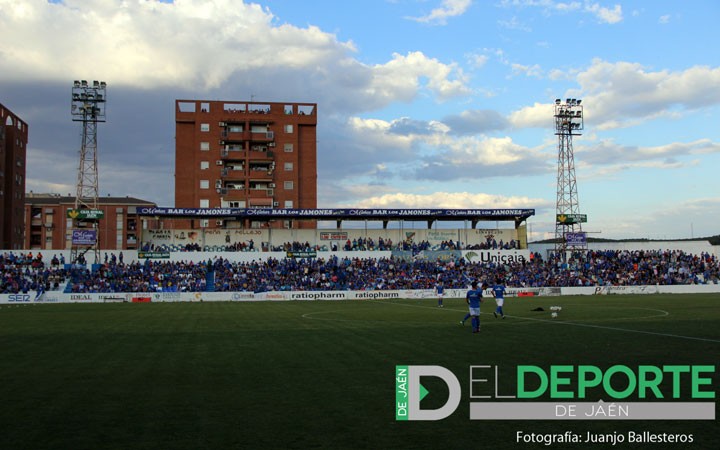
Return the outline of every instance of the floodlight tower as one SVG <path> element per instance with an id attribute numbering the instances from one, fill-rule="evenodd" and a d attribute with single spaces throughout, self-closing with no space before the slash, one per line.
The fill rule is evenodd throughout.
<path id="1" fill-rule="evenodd" d="M 555 127 L 558 138 L 557 198 L 556 207 L 555 250 L 562 253 L 563 257 L 568 247 L 587 247 L 585 239 L 580 242 L 574 239 L 569 242 L 566 238 L 568 233 L 573 233 L 573 237 L 582 232 L 582 222 L 586 221 L 586 216 L 579 213 L 579 205 L 572 140 L 573 136 L 579 136 L 584 127 L 583 110 L 581 100 L 568 98 L 564 103 L 560 98 L 555 100 L 554 111 Z"/>
<path id="2" fill-rule="evenodd" d="M 71 115 L 73 121 L 82 122 L 82 140 L 77 182 L 77 189 L 74 208 L 73 229 L 84 228 L 92 231 L 74 243 L 71 248 L 71 261 L 75 263 L 78 257 L 92 249 L 94 250 L 95 263 L 99 262 L 98 235 L 98 221 L 102 216 L 98 209 L 98 177 L 97 154 L 97 122 L 105 122 L 106 82 L 93 81 L 91 85 L 85 80 L 75 80 L 72 89 Z"/>

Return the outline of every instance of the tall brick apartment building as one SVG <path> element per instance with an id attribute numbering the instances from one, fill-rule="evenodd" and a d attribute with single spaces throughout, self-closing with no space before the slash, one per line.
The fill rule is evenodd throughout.
<path id="1" fill-rule="evenodd" d="M 26 164 L 26 155 L 28 139 L 28 125 L 0 103 L 0 249 L 22 249 L 24 241 L 24 215 Z"/>
<path id="2" fill-rule="evenodd" d="M 276 103 L 182 100 L 176 100 L 175 208 L 280 208 L 313 209 L 317 207 L 317 105 L 309 103 Z M 247 220 L 208 219 L 192 222 L 191 227 L 228 228 L 270 227 L 277 228 L 315 228 L 314 221 L 271 223 Z"/>

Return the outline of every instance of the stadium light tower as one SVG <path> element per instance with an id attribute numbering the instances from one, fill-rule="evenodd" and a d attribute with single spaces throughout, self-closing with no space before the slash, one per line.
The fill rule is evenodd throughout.
<path id="1" fill-rule="evenodd" d="M 555 100 L 554 111 L 555 127 L 558 138 L 557 198 L 556 207 L 555 250 L 564 256 L 567 248 L 587 248 L 586 234 L 582 232 L 582 223 L 587 221 L 586 215 L 579 213 L 579 205 L 572 140 L 574 136 L 579 136 L 584 127 L 583 108 L 581 100 L 568 98 L 564 103 L 560 98 Z"/>
<path id="2" fill-rule="evenodd" d="M 71 262 L 76 262 L 77 258 L 90 250 L 94 250 L 95 263 L 99 263 L 98 234 L 99 230 L 98 221 L 102 217 L 102 213 L 98 208 L 98 177 L 97 154 L 97 124 L 105 121 L 106 90 L 107 84 L 103 81 L 93 81 L 91 85 L 87 80 L 74 80 L 72 90 L 71 112 L 73 121 L 82 122 L 82 138 L 74 210 L 68 212 L 69 218 L 73 218 L 73 231 L 71 251 Z"/>

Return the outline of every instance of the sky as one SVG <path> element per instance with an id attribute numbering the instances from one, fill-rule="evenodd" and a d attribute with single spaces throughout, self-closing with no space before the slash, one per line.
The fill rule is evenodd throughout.
<path id="1" fill-rule="evenodd" d="M 535 208 L 536 214 L 527 221 L 531 240 L 554 237 L 557 188 L 558 139 L 554 130 L 553 105 L 556 98 L 580 98 L 584 107 L 584 131 L 573 142 L 580 212 L 589 216 L 582 228 L 592 237 L 615 239 L 674 239 L 720 235 L 720 2 L 713 0 L 676 1 L 434 0 L 271 0 L 252 2 L 237 0 L 0 0 L 0 103 L 29 123 L 26 191 L 75 195 L 82 127 L 70 115 L 72 81 L 78 79 L 107 81 L 107 122 L 98 125 L 99 195 L 136 197 L 167 207 L 174 206 L 174 108 L 176 99 L 318 103 L 318 208 Z"/>

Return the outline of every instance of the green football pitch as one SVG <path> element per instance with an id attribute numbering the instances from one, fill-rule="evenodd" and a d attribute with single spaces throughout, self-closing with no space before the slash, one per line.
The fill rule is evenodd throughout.
<path id="1" fill-rule="evenodd" d="M 469 366 L 494 365 L 500 369 L 498 384 L 501 394 L 513 389 L 516 365 L 594 365 L 604 369 L 614 365 L 717 365 L 720 360 L 720 295 L 674 295 L 507 298 L 507 320 L 494 319 L 492 299 L 482 306 L 482 332 L 475 334 L 459 323 L 467 308 L 461 299 L 446 299 L 444 308 L 437 308 L 435 299 L 415 300 L 113 304 L 50 304 L 0 307 L 0 449 L 114 449 L 355 448 L 378 449 L 401 448 L 549 448 L 541 444 L 517 442 L 517 433 L 626 433 L 630 431 L 692 435 L 692 448 L 716 448 L 720 429 L 718 420 L 672 421 L 602 420 L 482 421 L 469 419 Z M 452 415 L 440 421 L 395 421 L 395 367 L 399 365 L 440 365 L 455 373 L 463 390 L 460 405 Z M 449 390 L 438 378 L 422 379 L 430 394 L 420 403 L 424 410 L 444 405 Z M 649 448 L 686 448 L 678 444 L 655 444 Z M 559 317 L 551 319 L 550 306 L 562 306 Z M 716 392 L 720 377 L 715 374 L 709 390 Z M 684 383 L 680 399 L 688 402 L 690 395 Z M 615 447 L 648 448 L 626 443 Z"/>

